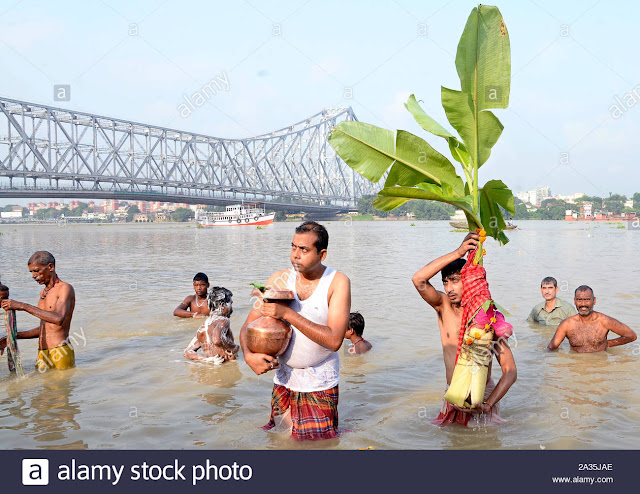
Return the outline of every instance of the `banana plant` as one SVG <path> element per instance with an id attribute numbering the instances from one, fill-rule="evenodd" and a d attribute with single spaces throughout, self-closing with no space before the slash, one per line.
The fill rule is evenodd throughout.
<path id="1" fill-rule="evenodd" d="M 455 63 L 461 86 L 461 91 L 441 87 L 441 99 L 447 119 L 458 136 L 437 122 L 424 111 L 413 94 L 404 105 L 424 130 L 447 141 L 450 154 L 462 169 L 465 181 L 458 175 L 452 162 L 423 139 L 403 130 L 392 131 L 362 122 L 342 122 L 333 129 L 328 140 L 341 158 L 352 168 L 370 181 L 377 183 L 386 174 L 384 185 L 373 204 L 377 209 L 389 211 L 412 199 L 433 200 L 450 204 L 465 212 L 470 231 L 481 229 L 504 245 L 508 241 L 500 206 L 515 215 L 513 194 L 501 180 L 491 180 L 478 188 L 478 170 L 487 160 L 503 129 L 502 124 L 490 110 L 507 108 L 510 90 L 511 67 L 509 35 L 498 7 L 481 5 L 471 11 L 458 45 Z"/>

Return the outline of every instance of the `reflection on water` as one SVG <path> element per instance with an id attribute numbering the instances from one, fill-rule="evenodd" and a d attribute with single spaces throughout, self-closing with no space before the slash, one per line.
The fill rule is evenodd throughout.
<path id="1" fill-rule="evenodd" d="M 516 336 L 511 342 L 518 369 L 518 381 L 502 402 L 501 416 L 507 421 L 500 426 L 467 430 L 460 427 L 440 428 L 429 423 L 440 410 L 445 382 L 438 326 L 433 311 L 417 294 L 410 281 L 413 273 L 431 259 L 457 248 L 464 235 L 450 232 L 447 222 L 416 222 L 415 228 L 404 222 L 329 222 L 330 243 L 327 264 L 346 273 L 352 279 L 353 307 L 366 317 L 365 337 L 375 345 L 371 352 L 350 357 L 341 349 L 340 428 L 348 431 L 335 440 L 310 443 L 292 442 L 287 434 L 260 430 L 268 420 L 273 375 L 257 376 L 241 360 L 215 366 L 185 360 L 181 354 L 202 321 L 173 318 L 172 311 L 192 290 L 192 276 L 200 270 L 208 274 L 212 283 L 229 288 L 235 295 L 231 325 L 236 337 L 250 307 L 250 282 L 264 282 L 274 270 L 288 267 L 289 247 L 294 224 L 278 224 L 262 229 L 197 229 L 183 225 L 96 225 L 0 227 L 0 249 L 3 253 L 2 282 L 9 285 L 14 299 L 36 303 L 39 291 L 25 267 L 30 253 L 43 248 L 54 252 L 61 278 L 73 284 L 78 298 L 71 331 L 78 335 L 77 368 L 69 372 L 32 373 L 20 381 L 10 377 L 3 357 L 0 361 L 0 443 L 3 448 L 201 448 L 214 449 L 315 448 L 338 449 L 374 448 L 451 449 L 498 448 L 637 448 L 640 432 L 639 343 L 596 354 L 570 354 L 566 341 L 557 353 L 544 350 L 555 329 L 524 322 L 532 306 L 540 301 L 539 280 L 550 275 L 558 279 L 563 300 L 571 301 L 573 288 L 585 282 L 595 288 L 598 309 L 639 330 L 640 326 L 640 293 L 634 261 L 639 244 L 637 232 L 600 225 L 590 227 L 560 222 L 523 222 L 521 231 L 510 232 L 511 242 L 502 248 L 488 241 L 486 264 L 493 297 L 511 311 Z M 34 365 L 37 341 L 20 340 L 25 369 Z M 20 330 L 34 328 L 38 321 L 24 313 L 17 313 Z M 495 380 L 500 377 L 499 366 L 494 365 Z"/>

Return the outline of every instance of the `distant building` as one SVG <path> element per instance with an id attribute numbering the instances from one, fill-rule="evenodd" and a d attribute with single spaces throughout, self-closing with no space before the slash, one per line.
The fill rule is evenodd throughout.
<path id="1" fill-rule="evenodd" d="M 149 222 L 149 218 L 147 214 L 141 213 L 135 213 L 133 217 L 133 221 L 137 223 Z"/>
<path id="2" fill-rule="evenodd" d="M 551 192 L 549 187 L 546 185 L 537 189 L 517 193 L 516 195 L 522 202 L 527 203 L 534 206 L 539 206 L 542 202 L 544 200 L 550 197 Z"/>

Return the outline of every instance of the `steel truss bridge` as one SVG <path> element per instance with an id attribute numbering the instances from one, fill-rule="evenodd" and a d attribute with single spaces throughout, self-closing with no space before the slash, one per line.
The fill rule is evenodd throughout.
<path id="1" fill-rule="evenodd" d="M 328 144 L 327 137 L 332 128 L 341 121 L 357 120 L 351 108 L 327 109 L 291 126 L 266 134 L 244 139 L 225 139 L 21 101 L 0 98 L 0 198 L 70 198 L 136 200 L 217 205 L 231 204 L 243 201 L 262 202 L 272 208 L 324 213 L 354 210 L 361 195 L 377 193 L 377 187 L 349 168 Z"/>

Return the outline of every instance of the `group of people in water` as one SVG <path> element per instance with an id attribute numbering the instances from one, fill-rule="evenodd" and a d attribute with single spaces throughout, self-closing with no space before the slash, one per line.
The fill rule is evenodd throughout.
<path id="1" fill-rule="evenodd" d="M 199 272 L 193 279 L 194 295 L 187 296 L 174 312 L 174 316 L 205 319 L 184 352 L 185 358 L 216 364 L 236 359 L 241 348 L 246 364 L 258 375 L 275 370 L 271 401 L 271 415 L 265 429 L 290 430 L 293 438 L 299 440 L 332 438 L 338 436 L 339 360 L 338 351 L 346 338 L 352 343 L 348 353 L 367 353 L 373 346 L 363 338 L 364 319 L 361 314 L 351 311 L 351 283 L 347 276 L 323 264 L 327 256 L 329 236 L 324 226 L 309 220 L 296 227 L 291 244 L 290 268 L 274 272 L 264 285 L 275 290 L 291 290 L 295 296 L 292 301 L 256 300 L 241 328 L 237 344 L 231 329 L 230 318 L 233 311 L 233 295 L 228 289 L 218 286 L 210 287 L 207 275 Z M 75 364 L 75 354 L 68 337 L 75 303 L 74 287 L 58 279 L 54 257 L 47 251 L 38 251 L 28 260 L 28 268 L 34 280 L 44 286 L 36 306 L 9 299 L 9 287 L 0 284 L 0 305 L 3 310 L 26 311 L 41 320 L 39 327 L 16 334 L 19 339 L 39 338 L 39 349 L 36 366 L 40 370 L 72 368 Z M 527 321 L 558 326 L 548 348 L 556 350 L 566 337 L 575 352 L 595 352 L 634 341 L 637 335 L 627 325 L 594 310 L 596 299 L 592 289 L 584 284 L 575 289 L 574 307 L 556 297 L 559 289 L 555 278 L 547 277 L 542 280 L 541 291 L 544 301 L 532 309 Z M 435 310 L 441 338 L 447 387 L 451 382 L 456 360 L 463 311 L 461 304 L 464 287 L 461 274 L 465 255 L 479 247 L 479 234 L 471 232 L 458 248 L 434 260 L 416 272 L 412 280 L 420 296 Z M 472 408 L 463 408 L 444 401 L 440 414 L 433 422 L 440 425 L 455 423 L 469 425 L 470 421 L 500 422 L 499 403 L 516 381 L 517 370 L 513 354 L 506 339 L 496 337 L 492 350 L 503 372 L 497 383 L 492 380 L 490 363 L 483 402 Z M 270 316 L 287 322 L 293 329 L 290 344 L 280 358 L 253 352 L 247 346 L 246 327 L 261 316 Z M 430 281 L 441 273 L 444 291 L 437 290 Z M 0 355 L 4 350 L 8 341 L 4 337 L 0 339 Z M 609 331 L 617 334 L 618 338 L 608 339 Z"/>

